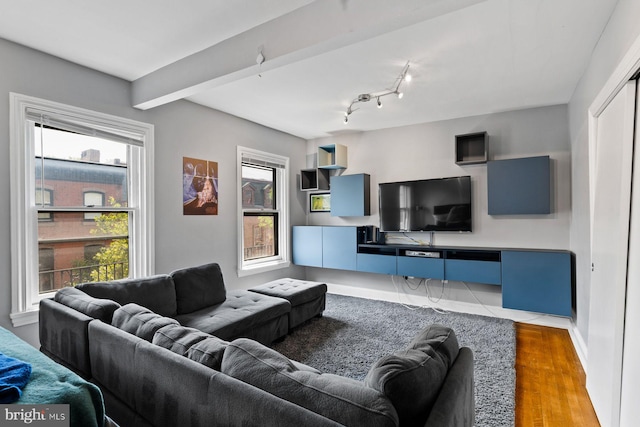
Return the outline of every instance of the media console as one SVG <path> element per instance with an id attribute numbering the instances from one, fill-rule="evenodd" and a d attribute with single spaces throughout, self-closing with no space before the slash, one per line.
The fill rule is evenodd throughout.
<path id="1" fill-rule="evenodd" d="M 573 257 L 570 251 L 556 250 L 456 247 L 429 247 L 410 245 L 358 244 L 357 239 L 357 226 L 294 226 L 293 231 L 293 263 L 299 265 L 383 274 L 486 284 L 502 287 L 502 307 L 571 317 L 573 294 Z"/>

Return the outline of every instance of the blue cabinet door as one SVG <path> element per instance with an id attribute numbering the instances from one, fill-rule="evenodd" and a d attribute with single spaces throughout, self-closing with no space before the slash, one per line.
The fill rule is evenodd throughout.
<path id="1" fill-rule="evenodd" d="M 381 274 L 396 275 L 397 271 L 396 262 L 396 255 L 381 255 L 377 254 L 357 253 L 357 270 L 363 272 L 377 273 Z"/>
<path id="2" fill-rule="evenodd" d="M 323 267 L 347 270 L 356 270 L 357 238 L 357 227 L 345 226 L 324 226 L 316 228 L 322 228 L 322 251 Z"/>
<path id="3" fill-rule="evenodd" d="M 453 259 L 447 259 L 445 262 L 445 279 L 448 280 L 496 285 L 501 285 L 501 279 L 500 262 L 471 260 Z"/>
<path id="4" fill-rule="evenodd" d="M 503 307 L 551 314 L 563 316 L 572 316 L 572 292 L 571 255 L 567 252 L 507 251 L 502 251 L 502 268 L 503 286 L 502 291 Z"/>
<path id="5" fill-rule="evenodd" d="M 439 279 L 444 279 L 444 260 L 440 258 L 425 258 L 405 256 L 398 256 L 397 261 L 397 274 L 401 276 L 410 276 L 422 278 Z"/>
<path id="6" fill-rule="evenodd" d="M 347 175 L 333 176 L 330 178 L 331 198 L 331 216 L 366 216 L 370 215 L 370 176 L 367 174 L 357 174 L 353 175 Z"/>
<path id="7" fill-rule="evenodd" d="M 323 250 L 322 227 L 312 226 L 294 226 L 292 229 L 292 256 L 294 264 L 303 266 L 322 267 L 323 261 Z"/>

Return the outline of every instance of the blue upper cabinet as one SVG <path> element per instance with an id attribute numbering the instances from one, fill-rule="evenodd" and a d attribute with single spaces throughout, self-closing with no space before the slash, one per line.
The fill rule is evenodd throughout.
<path id="1" fill-rule="evenodd" d="M 551 212 L 550 156 L 540 156 L 525 158 L 489 161 L 487 165 L 488 200 L 488 215 L 550 214 Z"/>
<path id="2" fill-rule="evenodd" d="M 356 174 L 352 175 L 346 175 L 332 176 L 330 181 L 331 195 L 331 216 L 366 216 L 370 215 L 370 175 L 366 174 Z"/>

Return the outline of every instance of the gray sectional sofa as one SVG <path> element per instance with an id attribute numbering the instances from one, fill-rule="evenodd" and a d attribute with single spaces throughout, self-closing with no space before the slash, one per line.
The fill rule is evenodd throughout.
<path id="1" fill-rule="evenodd" d="M 211 283 L 223 283 L 219 266 L 210 264 L 170 275 L 84 285 L 59 291 L 53 299 L 42 300 L 40 310 L 40 332 L 41 350 L 55 360 L 71 368 L 98 385 L 103 392 L 107 414 L 122 426 L 338 426 L 472 426 L 474 419 L 473 355 L 469 348 L 459 347 L 454 331 L 436 324 L 427 328 L 404 350 L 380 359 L 362 382 L 320 372 L 313 368 L 291 360 L 264 345 L 285 335 L 288 327 L 286 316 L 287 300 L 247 291 L 222 291 Z M 240 317 L 247 322 L 243 325 L 236 324 Z"/>

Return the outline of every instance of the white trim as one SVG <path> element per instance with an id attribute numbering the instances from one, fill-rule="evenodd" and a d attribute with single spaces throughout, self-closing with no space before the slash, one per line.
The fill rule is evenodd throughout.
<path id="1" fill-rule="evenodd" d="M 640 67 L 640 36 L 638 36 L 632 45 L 591 104 L 588 109 L 588 132 L 589 176 L 590 212 L 590 224 L 591 238 L 593 235 L 593 221 L 594 209 L 596 165 L 595 160 L 597 156 L 597 119 L 613 99 L 620 91 Z"/>
<path id="2" fill-rule="evenodd" d="M 237 255 L 237 276 L 241 277 L 290 267 L 291 252 L 289 240 L 290 232 L 290 218 L 289 214 L 290 202 L 289 187 L 290 169 L 288 157 L 282 156 L 245 147 L 237 146 L 237 173 L 236 177 L 237 187 L 237 210 L 238 214 L 237 225 L 238 244 Z M 268 163 L 281 166 L 284 170 L 282 174 L 278 173 L 276 185 L 276 200 L 278 215 L 278 256 L 261 261 L 244 262 L 243 244 L 244 238 L 242 196 L 242 164 L 243 158 L 249 158 Z"/>
<path id="3" fill-rule="evenodd" d="M 586 372 L 587 368 L 588 352 L 588 348 L 583 338 L 578 329 L 576 324 L 572 321 L 571 329 L 569 329 L 569 333 L 573 343 L 574 347 L 582 365 L 584 371 Z"/>
<path id="4" fill-rule="evenodd" d="M 155 254 L 154 232 L 153 161 L 154 129 L 153 125 L 15 93 L 10 93 L 10 144 L 11 232 L 11 312 L 10 317 L 15 327 L 38 322 L 38 305 L 40 298 L 36 289 L 28 284 L 37 283 L 37 246 L 29 243 L 37 240 L 37 221 L 28 220 L 29 216 L 35 218 L 34 195 L 28 189 L 33 188 L 34 170 L 24 170 L 28 160 L 34 157 L 32 144 L 23 144 L 30 129 L 26 124 L 28 111 L 42 111 L 54 115 L 63 115 L 94 124 L 103 128 L 123 129 L 130 133 L 139 135 L 144 142 L 143 146 L 144 160 L 134 155 L 129 159 L 137 164 L 139 173 L 129 177 L 131 200 L 140 200 L 140 206 L 131 206 L 140 210 L 137 220 L 131 225 L 131 232 L 140 238 L 133 239 L 135 246 L 132 252 L 136 253 L 136 262 L 130 263 L 130 275 L 137 277 L 153 274 L 155 267 L 154 262 Z"/>

